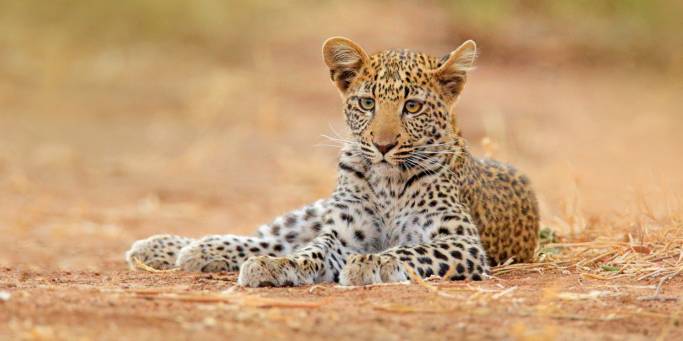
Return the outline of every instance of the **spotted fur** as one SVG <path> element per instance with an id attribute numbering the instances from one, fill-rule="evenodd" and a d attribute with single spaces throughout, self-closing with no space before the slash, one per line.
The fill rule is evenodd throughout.
<path id="1" fill-rule="evenodd" d="M 421 277 L 448 275 L 451 280 L 481 280 L 489 274 L 489 266 L 512 260 L 518 262 L 531 261 L 535 249 L 539 222 L 536 200 L 527 178 L 512 167 L 492 160 L 481 160 L 472 156 L 458 130 L 451 112 L 463 88 L 476 53 L 475 42 L 468 41 L 442 59 L 407 50 L 387 50 L 370 56 L 354 42 L 344 38 L 330 38 L 323 46 L 323 57 L 344 101 L 344 115 L 352 137 L 344 143 L 339 160 L 337 184 L 332 196 L 277 218 L 270 224 L 261 226 L 254 237 L 228 235 L 207 237 L 197 240 L 168 235 L 156 236 L 135 243 L 126 256 L 130 264 L 135 257 L 152 267 L 165 268 L 177 266 L 187 271 L 240 271 L 238 283 L 245 286 L 285 286 L 329 282 L 353 285 L 402 281 L 409 278 L 408 266 Z"/>

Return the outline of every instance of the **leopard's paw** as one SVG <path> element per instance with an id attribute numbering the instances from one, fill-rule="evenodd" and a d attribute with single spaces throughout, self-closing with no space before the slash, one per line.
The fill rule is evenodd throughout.
<path id="1" fill-rule="evenodd" d="M 278 287 L 308 284 L 313 284 L 313 280 L 309 278 L 305 274 L 305 264 L 301 264 L 293 258 L 284 257 L 256 256 L 248 259 L 242 264 L 237 283 L 242 286 L 253 287 L 263 287 L 274 286 Z"/>
<path id="2" fill-rule="evenodd" d="M 398 259 L 393 256 L 387 255 L 367 254 L 369 255 L 356 255 L 350 256 L 345 266 L 340 273 L 339 281 L 341 285 L 348 285 L 353 286 L 366 285 L 378 283 L 382 283 L 399 282 L 407 280 L 405 272 L 402 265 Z"/>
<path id="3" fill-rule="evenodd" d="M 185 246 L 191 243 L 192 239 L 178 236 L 165 234 L 166 235 L 155 235 L 145 239 L 134 242 L 129 250 L 125 253 L 125 258 L 131 269 L 133 270 L 137 269 L 136 259 L 146 265 L 155 269 L 169 269 L 175 266 L 179 251 Z"/>

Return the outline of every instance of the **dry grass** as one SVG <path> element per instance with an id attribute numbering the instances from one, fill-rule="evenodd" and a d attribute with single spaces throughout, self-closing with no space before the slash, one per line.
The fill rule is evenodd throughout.
<path id="1" fill-rule="evenodd" d="M 145 264 L 136 257 L 133 258 L 134 265 L 137 269 L 153 273 L 158 273 L 173 272 L 181 270 L 179 268 L 175 268 L 162 270 L 153 268 Z"/>
<path id="2" fill-rule="evenodd" d="M 584 281 L 599 281 L 601 288 L 576 292 L 559 292 L 552 290 L 552 295 L 562 300 L 596 300 L 601 298 L 618 297 L 624 295 L 619 288 L 643 289 L 649 291 L 636 297 L 638 301 L 677 302 L 681 300 L 680 296 L 662 294 L 665 284 L 683 273 L 683 226 L 680 219 L 669 211 L 667 218 L 657 218 L 641 196 L 637 198 L 639 212 L 632 216 L 622 218 L 619 224 L 638 227 L 625 231 L 614 228 L 615 222 L 611 221 L 607 226 L 596 224 L 578 234 L 571 229 L 574 241 L 557 242 L 555 234 L 549 230 L 543 231 L 540 245 L 534 263 L 524 264 L 505 264 L 491 270 L 495 278 L 503 275 L 537 273 L 543 275 L 556 274 L 561 275 L 577 275 Z M 630 315 L 655 317 L 672 320 L 671 325 L 678 325 L 678 312 L 671 315 L 639 311 L 633 311 L 626 314 L 610 314 L 609 319 L 623 319 Z M 596 238 L 586 241 L 575 240 L 590 237 L 591 231 L 612 231 L 613 235 L 598 234 Z M 572 223 L 563 222 L 557 225 L 566 227 Z M 572 221 L 582 220 L 582 217 L 572 217 Z M 640 283 L 654 283 L 647 286 Z M 662 335 L 669 333 L 662 330 Z"/>
<path id="3" fill-rule="evenodd" d="M 683 234 L 679 226 L 660 232 L 647 235 L 649 241 L 646 245 L 615 241 L 604 241 L 598 240 L 590 242 L 568 243 L 554 243 L 545 245 L 546 250 L 551 249 L 562 249 L 563 251 L 551 251 L 557 254 L 540 254 L 538 262 L 529 264 L 514 264 L 497 267 L 493 270 L 493 274 L 502 274 L 517 271 L 527 271 L 542 272 L 546 270 L 560 271 L 569 270 L 579 271 L 584 276 L 594 279 L 607 280 L 619 278 L 628 278 L 638 280 L 663 278 L 667 280 L 681 273 L 682 245 L 681 245 Z"/>

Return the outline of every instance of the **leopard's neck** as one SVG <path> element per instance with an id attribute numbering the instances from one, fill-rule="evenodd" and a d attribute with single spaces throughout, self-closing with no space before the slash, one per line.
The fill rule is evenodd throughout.
<path id="1" fill-rule="evenodd" d="M 427 164 L 423 167 L 418 167 L 407 169 L 390 165 L 386 163 L 372 164 L 358 153 L 346 150 L 342 152 L 340 159 L 340 172 L 337 185 L 337 192 L 345 191 L 346 192 L 357 193 L 360 198 L 373 204 L 382 216 L 389 218 L 406 206 L 413 196 L 411 195 L 422 186 L 422 182 L 442 182 L 453 181 L 453 173 L 448 165 L 452 163 L 453 155 L 440 155 L 434 158 L 434 162 Z"/>

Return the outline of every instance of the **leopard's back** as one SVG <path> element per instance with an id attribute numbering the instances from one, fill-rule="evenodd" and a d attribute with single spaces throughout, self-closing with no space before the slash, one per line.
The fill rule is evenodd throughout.
<path id="1" fill-rule="evenodd" d="M 478 229 L 482 243 L 487 252 L 490 265 L 502 264 L 510 258 L 515 262 L 532 262 L 537 242 L 540 221 L 537 200 L 528 177 L 512 166 L 492 159 L 475 159 L 467 151 L 463 157 L 469 159 L 461 164 L 462 169 L 453 171 L 462 173 L 463 179 L 459 184 L 462 199 L 469 208 L 473 219 Z"/>

